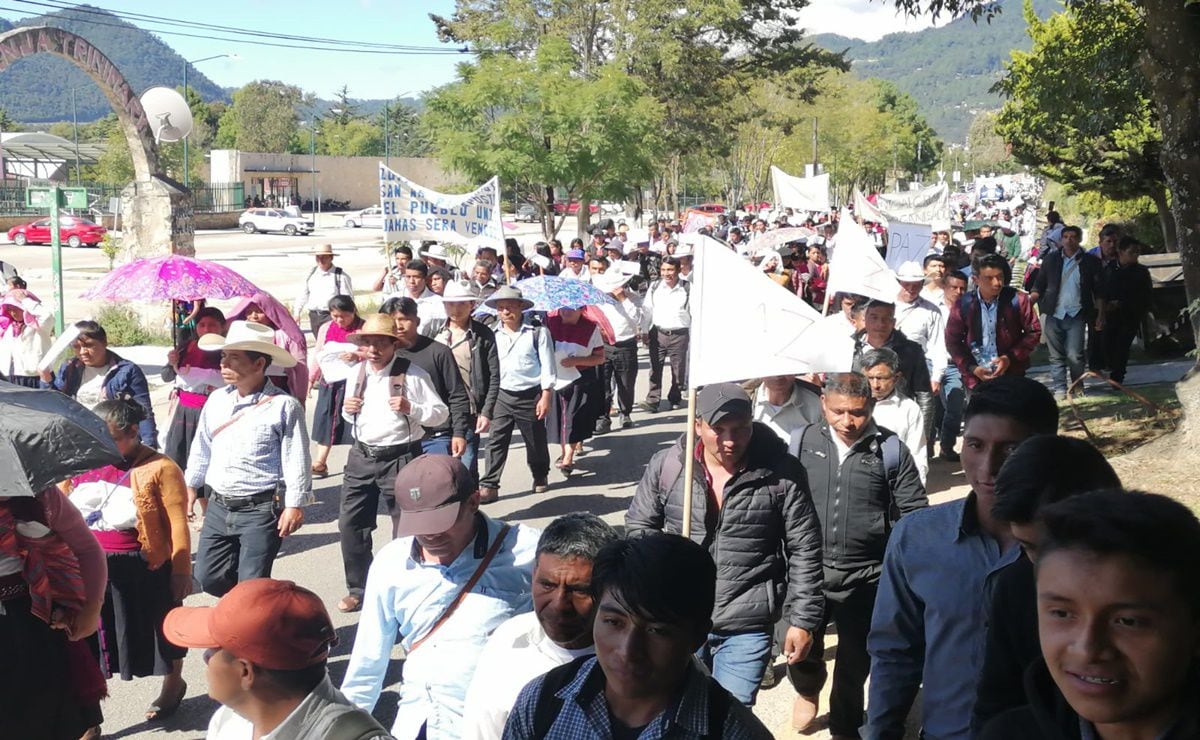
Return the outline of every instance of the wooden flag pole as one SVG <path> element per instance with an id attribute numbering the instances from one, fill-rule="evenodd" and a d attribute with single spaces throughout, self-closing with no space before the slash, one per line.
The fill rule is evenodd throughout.
<path id="1" fill-rule="evenodd" d="M 687 426 L 685 438 L 685 443 L 683 507 L 682 536 L 690 539 L 692 516 L 692 494 L 694 482 L 693 476 L 695 461 L 695 429 L 696 407 L 696 391 L 694 387 L 690 387 L 688 391 L 687 418 Z"/>

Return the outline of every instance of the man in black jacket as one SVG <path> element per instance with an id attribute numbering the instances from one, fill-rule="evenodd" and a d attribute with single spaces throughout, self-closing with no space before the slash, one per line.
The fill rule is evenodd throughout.
<path id="1" fill-rule="evenodd" d="M 1042 319 L 1043 330 L 1050 352 L 1051 388 L 1059 398 L 1064 397 L 1069 384 L 1073 383 L 1083 374 L 1085 367 L 1085 330 L 1097 327 L 1097 296 L 1102 268 L 1099 258 L 1083 252 L 1080 246 L 1082 235 L 1080 227 L 1068 226 L 1062 230 L 1060 249 L 1049 252 L 1044 258 L 1031 292 L 1031 298 L 1038 306 Z"/>
<path id="2" fill-rule="evenodd" d="M 422 442 L 422 452 L 429 454 L 446 454 L 462 458 L 467 449 L 468 430 L 474 423 L 470 409 L 470 399 L 451 350 L 445 345 L 431 339 L 427 332 L 421 332 L 417 302 L 408 296 L 391 298 L 383 304 L 379 312 L 392 316 L 399 336 L 396 356 L 407 359 L 427 372 L 438 395 L 449 409 L 449 420 L 438 427 L 427 429 Z"/>
<path id="3" fill-rule="evenodd" d="M 1148 268 L 1138 262 L 1142 244 L 1132 237 L 1123 237 L 1119 243 L 1116 259 L 1106 264 L 1102 275 L 1098 324 L 1103 328 L 1103 348 L 1102 355 L 1110 372 L 1110 378 L 1117 383 L 1124 383 L 1131 345 L 1138 332 L 1141 322 L 1151 305 L 1153 286 Z"/>
<path id="4" fill-rule="evenodd" d="M 773 627 L 787 603 L 789 627 L 783 648 L 790 664 L 801 661 L 810 649 L 812 632 L 820 627 L 823 618 L 820 529 L 803 469 L 772 429 L 752 421 L 752 405 L 746 392 L 732 382 L 706 386 L 698 393 L 695 450 L 684 452 L 684 438 L 652 457 L 624 519 L 630 534 L 648 531 L 682 532 L 685 454 L 694 455 L 691 539 L 705 546 L 716 561 L 718 576 L 712 631 L 701 652 L 718 682 L 744 704 L 752 704 L 770 659 Z"/>
<path id="5" fill-rule="evenodd" d="M 896 326 L 894 304 L 878 300 L 872 300 L 867 304 L 864 315 L 864 328 L 854 334 L 856 358 L 868 350 L 886 347 L 895 351 L 899 358 L 902 378 L 897 388 L 901 393 L 915 399 L 924 410 L 932 393 L 930 372 L 924 352 L 919 344 L 907 338 Z"/>
<path id="6" fill-rule="evenodd" d="M 433 319 L 428 335 L 449 348 L 467 392 L 470 408 L 466 431 L 466 446 L 461 458 L 474 480 L 478 481 L 478 452 L 481 434 L 488 431 L 499 391 L 500 368 L 494 333 L 490 328 L 471 317 L 478 299 L 473 290 L 458 282 L 451 282 L 446 287 L 442 297 L 447 319 Z"/>
<path id="7" fill-rule="evenodd" d="M 868 380 L 859 373 L 829 374 L 825 380 L 823 400 L 824 421 L 794 432 L 788 450 L 799 458 L 808 475 L 814 503 L 822 525 L 825 609 L 824 619 L 814 635 L 813 646 L 805 660 L 789 666 L 788 674 L 798 694 L 793 710 L 793 726 L 799 731 L 808 726 L 817 714 L 819 694 L 828 676 L 823 657 L 824 628 L 832 620 L 838 624 L 838 643 L 830 705 L 830 730 L 834 738 L 857 738 L 865 707 L 864 686 L 871 663 L 866 644 L 888 536 L 895 518 L 929 505 L 911 452 L 892 431 L 877 427 L 871 419 L 874 401 Z"/>

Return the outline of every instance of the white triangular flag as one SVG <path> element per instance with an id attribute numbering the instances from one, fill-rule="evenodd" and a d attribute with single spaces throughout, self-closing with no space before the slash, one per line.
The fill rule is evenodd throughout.
<path id="1" fill-rule="evenodd" d="M 692 318 L 689 351 L 689 384 L 696 386 L 777 375 L 823 372 L 842 372 L 851 370 L 853 344 L 849 337 L 831 337 L 818 331 L 808 334 L 809 330 L 820 325 L 822 316 L 799 297 L 775 282 L 723 244 L 709 237 L 698 240 L 690 298 Z"/>
<path id="2" fill-rule="evenodd" d="M 830 263 L 827 294 L 831 296 L 838 292 L 852 293 L 894 304 L 899 291 L 899 284 L 894 274 L 876 248 L 872 239 L 847 210 L 843 209 L 841 214 L 834 253 Z"/>

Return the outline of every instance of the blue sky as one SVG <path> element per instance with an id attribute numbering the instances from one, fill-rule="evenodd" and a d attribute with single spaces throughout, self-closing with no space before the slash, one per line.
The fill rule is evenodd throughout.
<path id="1" fill-rule="evenodd" d="M 159 33 L 160 37 L 188 60 L 226 53 L 237 53 L 238 60 L 218 59 L 199 63 L 196 68 L 221 86 L 237 87 L 256 79 L 278 79 L 328 99 L 344 84 L 355 98 L 387 98 L 419 93 L 455 79 L 455 64 L 470 56 L 446 55 L 377 55 L 273 48 L 211 38 L 201 39 Z M 451 15 L 455 0 L 205 0 L 187 4 L 170 0 L 90 0 L 90 4 L 118 13 L 127 12 L 282 33 L 379 43 L 437 46 L 436 29 L 427 14 Z M 892 31 L 915 30 L 929 25 L 928 20 L 906 21 L 899 18 L 887 0 L 814 0 L 801 19 L 811 32 L 831 32 L 871 39 Z M 196 31 L 132 21 L 150 32 L 177 30 L 192 33 Z M 28 13 L 0 12 L 7 19 L 38 14 L 34 5 Z"/>

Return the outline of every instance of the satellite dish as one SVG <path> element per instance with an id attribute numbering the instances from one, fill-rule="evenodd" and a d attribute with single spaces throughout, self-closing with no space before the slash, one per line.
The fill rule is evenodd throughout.
<path id="1" fill-rule="evenodd" d="M 184 97 L 174 89 L 162 86 L 156 86 L 148 89 L 142 94 L 140 99 L 157 142 L 173 142 L 181 140 L 189 135 L 193 127 L 193 117 Z"/>

